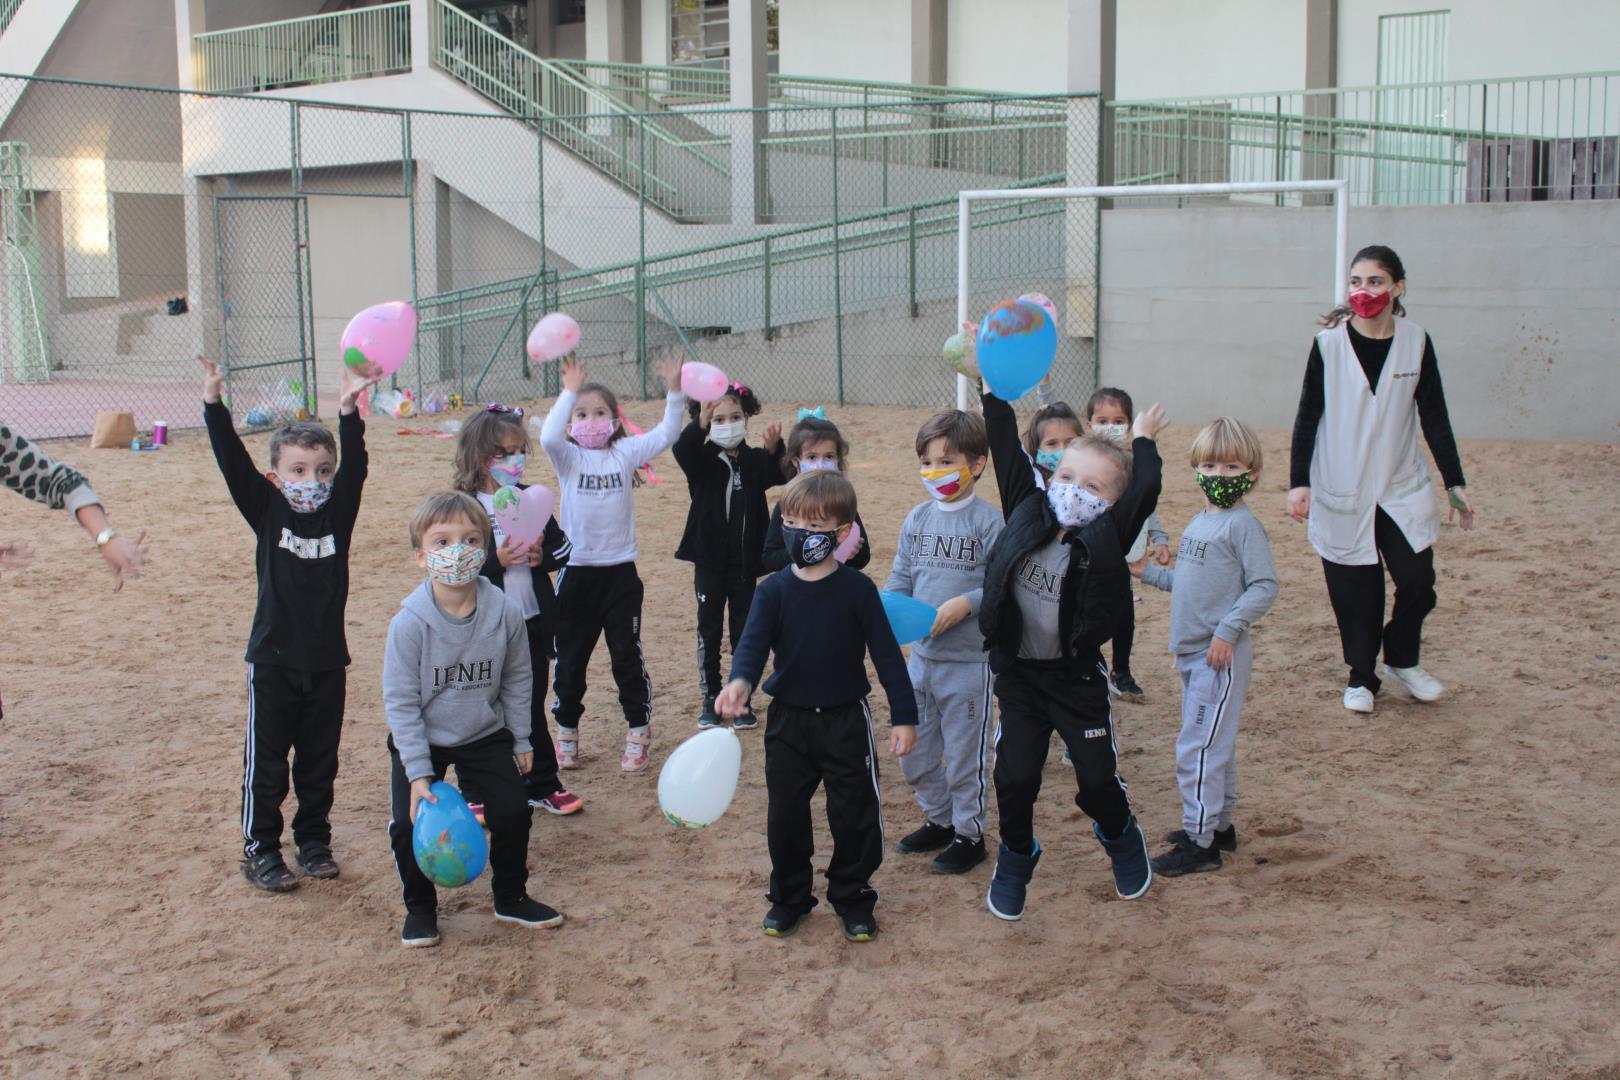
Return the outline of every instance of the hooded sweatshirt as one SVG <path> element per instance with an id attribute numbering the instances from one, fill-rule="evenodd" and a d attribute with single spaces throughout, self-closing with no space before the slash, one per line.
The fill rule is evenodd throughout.
<path id="1" fill-rule="evenodd" d="M 478 578 L 477 607 L 467 619 L 452 619 L 436 604 L 428 579 L 402 601 L 401 610 L 390 622 L 383 668 L 383 695 L 388 725 L 408 781 L 435 776 L 429 748 L 465 745 L 506 728 L 514 738 L 514 754 L 530 752 L 532 673 L 525 622 L 519 604 L 485 578 Z"/>

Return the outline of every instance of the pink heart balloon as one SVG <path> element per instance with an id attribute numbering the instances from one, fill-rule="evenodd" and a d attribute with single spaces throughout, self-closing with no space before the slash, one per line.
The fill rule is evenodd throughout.
<path id="1" fill-rule="evenodd" d="M 512 486 L 501 487 L 493 497 L 494 515 L 502 530 L 510 542 L 526 547 L 539 541 L 555 508 L 555 494 L 544 485 L 533 485 L 523 489 Z"/>
<path id="2" fill-rule="evenodd" d="M 392 374 L 404 364 L 414 346 L 417 318 L 414 308 L 404 301 L 394 301 L 366 308 L 351 319 L 340 338 L 340 351 L 344 362 L 359 378 L 379 379 Z"/>
<path id="3" fill-rule="evenodd" d="M 729 386 L 729 379 L 722 370 L 710 364 L 699 362 L 688 362 L 683 365 L 681 373 L 681 390 L 690 398 L 701 403 L 716 401 L 724 396 Z"/>
<path id="4" fill-rule="evenodd" d="M 834 550 L 834 559 L 840 563 L 846 563 L 859 549 L 861 541 L 861 530 L 858 524 L 852 523 L 846 539 Z"/>
<path id="5" fill-rule="evenodd" d="M 559 312 L 553 312 L 542 317 L 532 330 L 527 341 L 527 350 L 530 357 L 537 361 L 556 360 L 574 351 L 581 339 L 581 331 L 577 322 L 569 315 Z"/>

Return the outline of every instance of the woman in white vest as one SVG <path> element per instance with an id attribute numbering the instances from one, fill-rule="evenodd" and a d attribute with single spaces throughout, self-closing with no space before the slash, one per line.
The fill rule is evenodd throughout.
<path id="1" fill-rule="evenodd" d="M 1370 714 L 1383 677 L 1396 681 L 1422 702 L 1443 696 L 1445 687 L 1420 666 L 1422 622 L 1436 604 L 1433 546 L 1439 530 L 1437 496 L 1417 438 L 1420 424 L 1463 528 L 1471 528 L 1474 517 L 1449 419 L 1432 342 L 1422 328 L 1404 317 L 1405 270 L 1397 254 L 1386 246 L 1370 246 L 1356 253 L 1350 269 L 1348 303 L 1324 317 L 1309 359 L 1293 434 L 1288 512 L 1297 521 L 1308 521 L 1308 537 L 1321 558 L 1349 672 L 1344 707 Z M 1385 625 L 1384 565 L 1395 585 L 1393 612 Z M 1385 666 L 1375 671 L 1381 648 Z"/>

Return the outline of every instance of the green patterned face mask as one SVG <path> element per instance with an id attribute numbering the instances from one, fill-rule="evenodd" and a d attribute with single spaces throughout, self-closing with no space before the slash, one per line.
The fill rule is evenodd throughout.
<path id="1" fill-rule="evenodd" d="M 1195 473 L 1197 483 L 1211 504 L 1220 509 L 1227 509 L 1233 506 L 1251 490 L 1254 482 L 1251 473 L 1246 472 L 1235 476 L 1220 476 Z"/>

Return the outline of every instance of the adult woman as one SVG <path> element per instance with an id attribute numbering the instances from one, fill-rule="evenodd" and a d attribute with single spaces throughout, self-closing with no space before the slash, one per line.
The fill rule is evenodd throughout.
<path id="1" fill-rule="evenodd" d="M 1385 657 L 1381 675 L 1399 682 L 1418 700 L 1435 701 L 1445 688 L 1419 665 L 1423 619 L 1436 605 L 1433 549 L 1439 526 L 1435 492 L 1416 437 L 1420 424 L 1464 529 L 1471 528 L 1474 516 L 1450 424 L 1432 342 L 1422 328 L 1404 318 L 1405 269 L 1394 250 L 1373 245 L 1356 253 L 1350 269 L 1348 303 L 1325 316 L 1309 359 L 1293 435 L 1288 511 L 1295 520 L 1309 522 L 1309 540 L 1321 557 L 1350 675 L 1343 701 L 1348 710 L 1371 714 L 1382 679 L 1375 669 L 1381 645 Z M 1384 624 L 1385 585 L 1381 560 L 1396 585 L 1390 622 Z"/>

